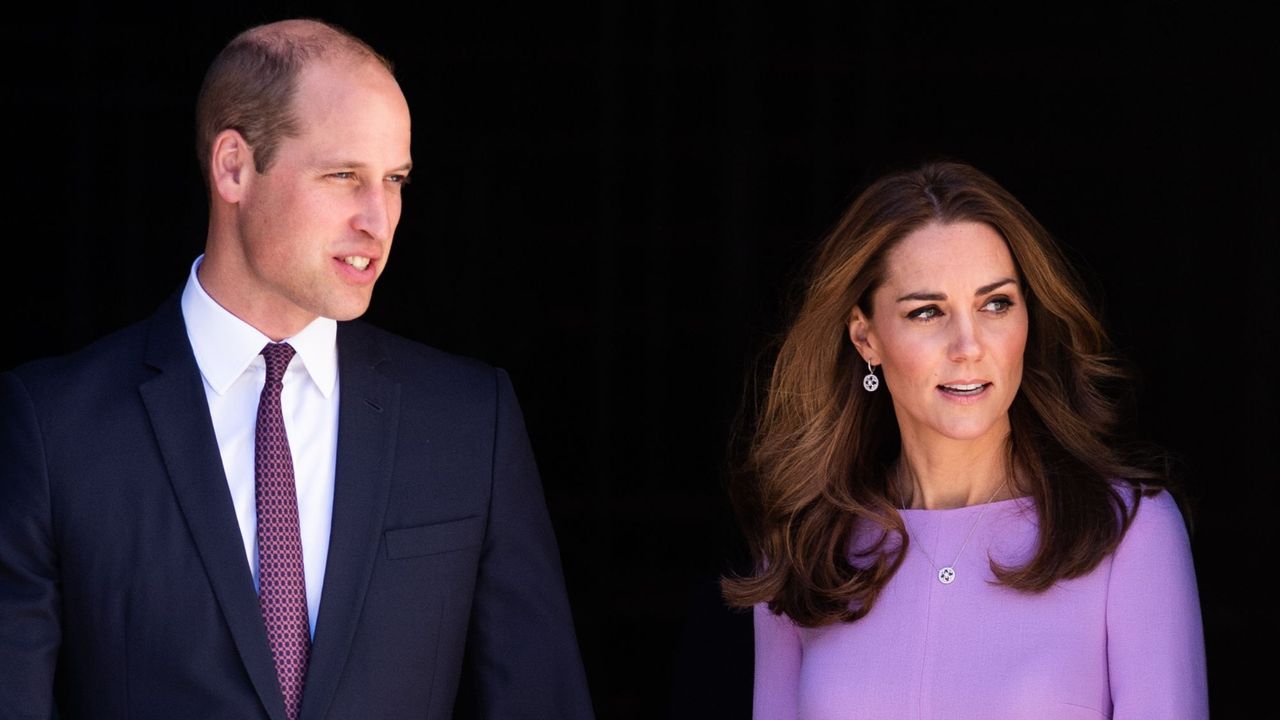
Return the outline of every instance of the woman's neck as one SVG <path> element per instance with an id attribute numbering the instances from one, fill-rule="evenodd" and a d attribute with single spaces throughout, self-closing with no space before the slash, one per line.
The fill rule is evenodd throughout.
<path id="1" fill-rule="evenodd" d="M 895 474 L 898 490 L 904 507 L 914 509 L 942 509 L 969 506 L 1012 497 L 1014 492 L 1006 436 L 997 442 L 980 440 L 909 443 L 904 439 Z"/>

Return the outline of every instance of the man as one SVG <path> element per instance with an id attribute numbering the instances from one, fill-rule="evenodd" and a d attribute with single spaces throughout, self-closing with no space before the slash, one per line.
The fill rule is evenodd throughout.
<path id="1" fill-rule="evenodd" d="M 0 378 L 0 717 L 193 718 L 449 718 L 461 684 L 467 705 L 486 718 L 587 718 L 591 712 L 554 540 L 519 408 L 505 374 L 350 321 L 363 313 L 388 257 L 410 167 L 410 112 L 387 63 L 363 42 L 327 24 L 294 20 L 252 28 L 231 42 L 212 64 L 197 104 L 198 150 L 210 197 L 208 241 L 184 288 L 151 318 L 68 357 L 31 363 Z"/>

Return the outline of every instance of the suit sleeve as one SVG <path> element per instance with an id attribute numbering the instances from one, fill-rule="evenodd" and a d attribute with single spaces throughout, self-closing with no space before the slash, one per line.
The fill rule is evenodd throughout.
<path id="1" fill-rule="evenodd" d="M 468 642 L 468 655 L 479 716 L 488 719 L 542 718 L 591 719 L 593 714 L 564 583 L 557 546 L 542 491 L 541 484 L 519 406 L 507 375 L 497 370 L 497 408 L 492 491 Z"/>
<path id="2" fill-rule="evenodd" d="M 31 399 L 17 376 L 11 373 L 0 374 L 0 566 L 0 718 L 37 718 L 47 720 L 52 714 L 52 696 L 55 667 L 61 639 L 57 556 L 54 549 L 49 481 L 40 431 Z"/>
<path id="3" fill-rule="evenodd" d="M 1179 510 L 1167 492 L 1142 500 L 1134 520 L 1114 556 L 1107 596 L 1107 650 L 1114 719 L 1159 718 L 1195 719 L 1208 717 L 1207 682 L 1202 626 L 1195 576 L 1188 536 Z"/>
<path id="4" fill-rule="evenodd" d="M 802 647 L 796 627 L 787 616 L 772 613 L 765 603 L 754 606 L 755 652 L 753 715 L 754 720 L 796 720 L 799 716 L 799 677 L 802 655 Z"/>

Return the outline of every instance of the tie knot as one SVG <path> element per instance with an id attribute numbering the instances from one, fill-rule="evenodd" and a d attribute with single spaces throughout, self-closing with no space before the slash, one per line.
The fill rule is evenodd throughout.
<path id="1" fill-rule="evenodd" d="M 280 383 L 291 359 L 296 351 L 287 343 L 268 343 L 261 352 L 266 364 L 267 383 Z"/>

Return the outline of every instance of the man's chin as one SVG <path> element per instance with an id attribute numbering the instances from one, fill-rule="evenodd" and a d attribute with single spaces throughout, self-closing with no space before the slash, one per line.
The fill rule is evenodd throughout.
<path id="1" fill-rule="evenodd" d="M 338 305 L 325 309 L 328 311 L 320 313 L 320 316 L 330 318 L 336 321 L 347 321 L 354 320 L 364 315 L 367 311 L 370 305 L 370 299 L 366 298 L 361 302 L 351 302 Z"/>
<path id="2" fill-rule="evenodd" d="M 337 312 L 325 315 L 322 317 L 327 317 L 333 320 L 341 322 L 349 321 L 357 319 L 364 315 L 367 307 L 358 311 L 342 312 Z"/>

